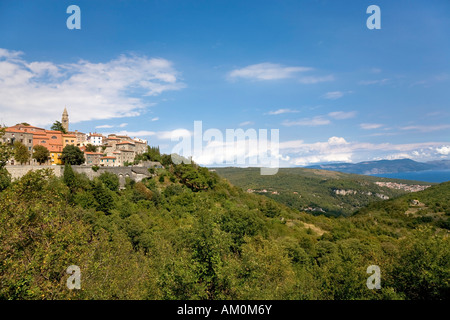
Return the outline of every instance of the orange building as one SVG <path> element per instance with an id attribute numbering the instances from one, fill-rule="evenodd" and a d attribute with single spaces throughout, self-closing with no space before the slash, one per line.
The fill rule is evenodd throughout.
<path id="1" fill-rule="evenodd" d="M 50 152 L 50 156 L 49 160 L 50 164 L 62 164 L 61 155 L 62 157 L 63 143 L 63 136 L 62 132 L 58 131 L 50 130 L 43 130 L 45 131 L 33 135 L 33 147 L 37 145 L 41 145 L 47 148 Z"/>

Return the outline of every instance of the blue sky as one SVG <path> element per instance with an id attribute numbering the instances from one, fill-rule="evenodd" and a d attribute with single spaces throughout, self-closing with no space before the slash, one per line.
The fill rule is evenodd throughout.
<path id="1" fill-rule="evenodd" d="M 182 128 L 192 133 L 196 119 L 203 122 L 203 129 L 216 128 L 225 134 L 226 129 L 279 129 L 281 166 L 291 166 L 333 161 L 357 162 L 367 160 L 409 158 L 421 161 L 449 158 L 450 150 L 450 2 L 446 0 L 394 0 L 226 1 L 91 1 L 19 1 L 1 0 L 0 8 L 0 121 L 8 126 L 24 121 L 34 125 L 48 127 L 61 116 L 64 105 L 68 109 L 72 128 L 84 132 L 125 133 L 149 140 L 151 145 L 159 145 L 163 152 L 170 153 L 175 143 L 170 140 L 171 131 Z M 66 8 L 73 3 L 81 8 L 81 30 L 68 30 Z M 368 30 L 366 8 L 373 3 L 381 8 L 381 30 Z M 204 158 L 204 165 L 215 165 Z"/>

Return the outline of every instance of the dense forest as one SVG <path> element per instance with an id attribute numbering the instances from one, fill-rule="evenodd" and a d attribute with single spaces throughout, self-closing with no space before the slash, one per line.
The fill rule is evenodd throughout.
<path id="1" fill-rule="evenodd" d="M 120 190 L 117 176 L 105 173 L 91 181 L 85 176 L 76 173 L 67 165 L 62 178 L 55 177 L 48 169 L 29 172 L 19 180 L 11 182 L 4 175 L 0 200 L 0 299 L 449 299 L 450 249 L 448 234 L 450 207 L 450 182 L 435 186 L 424 191 L 373 204 L 350 217 L 337 218 L 313 215 L 295 210 L 261 195 L 247 193 L 205 168 L 192 164 L 166 164 L 164 169 L 150 169 L 152 177 L 136 183 L 129 179 L 124 189 Z M 81 290 L 69 290 L 66 286 L 68 275 L 65 270 L 71 265 L 78 265 L 81 271 Z M 366 284 L 370 264 L 381 268 L 381 289 L 368 290 Z"/>

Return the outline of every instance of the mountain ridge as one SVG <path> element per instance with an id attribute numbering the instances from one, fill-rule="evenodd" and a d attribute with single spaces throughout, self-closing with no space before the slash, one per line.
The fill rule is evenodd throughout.
<path id="1" fill-rule="evenodd" d="M 366 161 L 355 163 L 331 163 L 306 166 L 303 168 L 313 169 L 317 169 L 342 172 L 347 173 L 361 174 L 365 175 L 384 174 L 408 172 L 417 172 L 429 170 L 445 170 L 450 169 L 450 160 L 437 160 L 425 162 L 418 162 L 411 159 L 399 159 L 395 160 L 386 160 Z"/>

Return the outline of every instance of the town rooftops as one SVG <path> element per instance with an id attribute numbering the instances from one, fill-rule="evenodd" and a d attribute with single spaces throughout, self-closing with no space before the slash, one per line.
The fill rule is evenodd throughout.
<path id="1" fill-rule="evenodd" d="M 5 132 L 16 133 L 27 134 L 31 134 L 33 133 L 27 132 L 26 132 L 13 128 L 7 128 L 6 127 Z"/>
<path id="2" fill-rule="evenodd" d="M 121 142 L 116 144 L 118 145 L 127 144 L 132 145 L 136 145 L 132 142 L 125 141 L 127 142 Z"/>
<path id="3" fill-rule="evenodd" d="M 28 128 L 33 129 L 46 130 L 43 128 L 37 127 L 29 125 L 19 124 L 17 124 L 11 127 L 12 128 Z"/>

